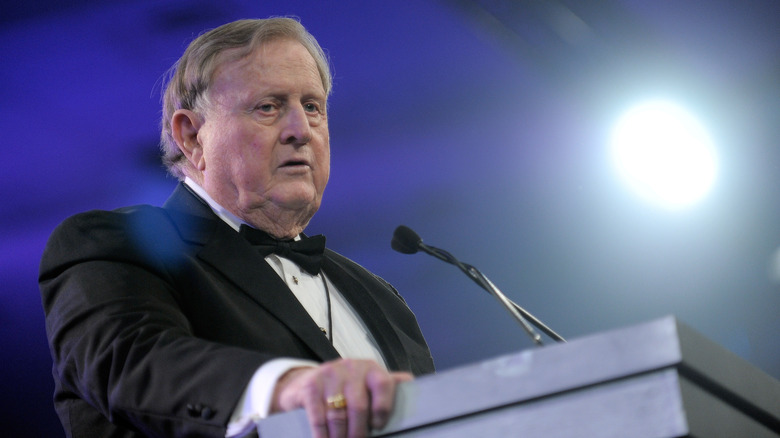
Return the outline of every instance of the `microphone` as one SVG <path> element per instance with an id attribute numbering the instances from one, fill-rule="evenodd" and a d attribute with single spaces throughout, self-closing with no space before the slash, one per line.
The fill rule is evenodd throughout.
<path id="1" fill-rule="evenodd" d="M 391 243 L 392 249 L 404 254 L 413 254 L 418 252 L 420 244 L 422 244 L 422 240 L 417 233 L 406 226 L 402 225 L 395 229 Z"/>
<path id="2" fill-rule="evenodd" d="M 565 339 L 544 324 L 524 309 L 509 299 L 483 274 L 476 268 L 468 264 L 462 263 L 449 253 L 441 249 L 424 244 L 419 235 L 407 226 L 401 225 L 394 232 L 391 242 L 392 249 L 404 254 L 414 254 L 421 250 L 433 256 L 458 267 L 475 282 L 498 300 L 523 328 L 536 345 L 543 345 L 540 335 L 530 326 L 529 321 L 546 334 L 558 342 L 565 342 Z"/>
<path id="3" fill-rule="evenodd" d="M 429 246 L 423 243 L 419 235 L 407 226 L 401 225 L 395 229 L 391 243 L 391 247 L 397 251 L 406 254 L 413 254 L 421 250 L 446 262 L 457 265 L 458 261 L 447 252 L 434 247 Z"/>

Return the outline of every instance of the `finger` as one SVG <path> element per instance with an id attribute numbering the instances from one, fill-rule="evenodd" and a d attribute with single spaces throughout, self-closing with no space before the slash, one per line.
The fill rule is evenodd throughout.
<path id="1" fill-rule="evenodd" d="M 347 367 L 351 364 L 347 361 L 339 359 L 335 361 L 324 363 L 320 368 L 320 377 L 322 380 L 324 388 L 324 395 L 320 402 L 324 408 L 326 419 L 326 429 L 329 438 L 343 438 L 347 436 L 349 421 L 348 408 L 349 410 L 350 397 L 345 392 L 346 383 L 353 374 Z M 330 401 L 340 395 L 347 404 L 341 407 L 333 406 Z"/>
<path id="2" fill-rule="evenodd" d="M 367 436 L 369 428 L 369 415 L 370 401 L 369 392 L 363 378 L 358 381 L 350 381 L 343 390 L 348 401 L 347 407 L 348 415 L 348 433 L 350 438 L 362 438 Z"/>
<path id="3" fill-rule="evenodd" d="M 326 415 L 326 410 L 324 404 L 324 391 L 322 382 L 316 369 L 312 369 L 312 371 L 298 375 L 299 378 L 286 387 L 282 394 L 282 398 L 287 400 L 285 404 L 286 410 L 297 408 L 303 408 L 306 412 L 313 438 L 328 438 L 328 421 Z"/>
<path id="4" fill-rule="evenodd" d="M 347 409 L 326 409 L 326 419 L 327 417 L 326 430 L 329 438 L 342 438 L 347 437 L 348 417 Z"/>
<path id="5" fill-rule="evenodd" d="M 392 411 L 395 396 L 397 379 L 392 375 L 383 370 L 373 370 L 366 375 L 366 384 L 370 393 L 370 426 L 374 429 L 381 429 L 386 425 Z M 397 378 L 405 378 L 402 375 Z"/>
<path id="6" fill-rule="evenodd" d="M 323 396 L 321 393 L 315 400 L 314 396 L 311 400 L 307 399 L 303 406 L 306 412 L 313 438 L 329 438 L 329 424 L 328 411 L 325 407 L 323 401 L 322 402 Z"/>
<path id="7" fill-rule="evenodd" d="M 393 372 L 392 371 L 391 376 L 395 381 L 397 383 L 405 382 L 414 380 L 414 378 L 413 374 L 406 372 Z"/>

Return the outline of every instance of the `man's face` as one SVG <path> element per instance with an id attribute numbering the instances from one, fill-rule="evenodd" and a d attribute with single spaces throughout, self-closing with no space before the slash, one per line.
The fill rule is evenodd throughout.
<path id="1" fill-rule="evenodd" d="M 215 200 L 242 218 L 247 218 L 257 211 L 274 212 L 282 210 L 297 210 L 309 215 L 306 221 L 318 210 L 329 175 L 329 135 L 326 110 L 326 95 L 314 59 L 300 43 L 290 40 L 276 40 L 264 44 L 245 58 L 223 64 L 216 71 L 204 113 L 204 123 L 198 132 L 198 142 L 203 146 L 203 186 Z"/>

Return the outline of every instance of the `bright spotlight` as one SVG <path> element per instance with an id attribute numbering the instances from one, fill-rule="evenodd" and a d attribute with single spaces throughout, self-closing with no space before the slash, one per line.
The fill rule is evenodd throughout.
<path id="1" fill-rule="evenodd" d="M 714 148 L 709 136 L 701 124 L 686 111 L 668 102 L 654 101 L 637 106 L 619 119 L 614 129 L 611 141 L 612 155 L 618 171 L 631 187 L 641 195 L 656 203 L 669 208 L 676 208 L 695 202 L 706 194 L 714 182 L 717 166 Z"/>

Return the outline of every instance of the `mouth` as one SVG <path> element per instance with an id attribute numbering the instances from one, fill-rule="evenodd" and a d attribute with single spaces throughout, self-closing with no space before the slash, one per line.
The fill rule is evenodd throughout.
<path id="1" fill-rule="evenodd" d="M 308 161 L 304 159 L 289 159 L 281 164 L 280 168 L 293 168 L 306 167 L 310 167 L 310 165 Z"/>

